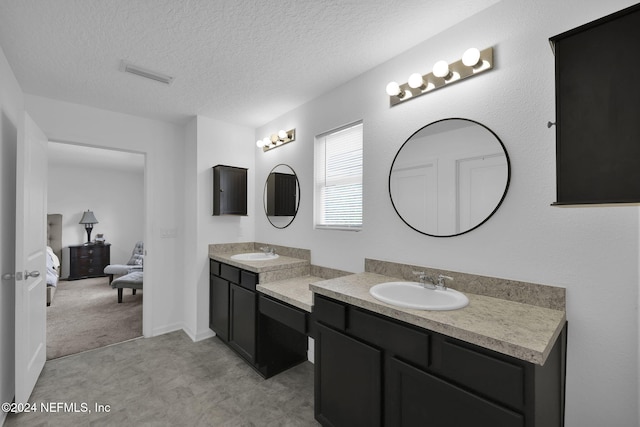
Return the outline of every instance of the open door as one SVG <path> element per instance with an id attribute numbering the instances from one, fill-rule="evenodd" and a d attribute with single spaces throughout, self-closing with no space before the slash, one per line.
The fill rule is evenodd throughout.
<path id="1" fill-rule="evenodd" d="M 47 138 L 27 113 L 24 114 L 24 124 L 19 130 L 23 129 L 23 138 L 18 138 L 16 173 L 16 209 L 15 330 L 15 403 L 27 403 L 46 360 L 46 214 Z"/>

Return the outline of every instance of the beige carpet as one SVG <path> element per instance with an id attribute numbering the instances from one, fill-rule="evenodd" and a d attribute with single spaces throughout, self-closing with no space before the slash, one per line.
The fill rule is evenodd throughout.
<path id="1" fill-rule="evenodd" d="M 108 277 L 69 281 L 60 281 L 51 306 L 47 307 L 47 356 L 48 360 L 97 348 L 142 336 L 142 290 L 137 290 L 136 295 L 129 289 L 123 290 L 123 303 L 117 303 L 117 290 L 110 287 L 108 283 Z"/>

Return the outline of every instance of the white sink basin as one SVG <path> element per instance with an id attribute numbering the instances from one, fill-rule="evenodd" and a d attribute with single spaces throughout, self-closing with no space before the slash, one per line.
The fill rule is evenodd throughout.
<path id="1" fill-rule="evenodd" d="M 239 261 L 259 261 L 272 260 L 277 258 L 280 256 L 277 254 L 267 254 L 260 252 L 256 253 L 245 253 L 233 255 L 232 254 L 231 259 Z"/>
<path id="2" fill-rule="evenodd" d="M 408 308 L 424 310 L 453 310 L 462 308 L 468 305 L 469 301 L 465 295 L 452 289 L 432 289 L 424 288 L 422 284 L 414 282 L 386 282 L 374 286 L 370 289 L 370 293 L 374 298 L 392 305 Z"/>

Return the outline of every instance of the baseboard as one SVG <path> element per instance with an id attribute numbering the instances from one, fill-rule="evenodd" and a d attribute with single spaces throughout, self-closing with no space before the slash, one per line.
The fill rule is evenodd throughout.
<path id="1" fill-rule="evenodd" d="M 215 336 L 215 334 L 212 330 L 208 329 L 195 333 L 189 328 L 185 326 L 182 327 L 183 331 L 193 340 L 191 341 L 197 342 Z"/>
<path id="2" fill-rule="evenodd" d="M 184 328 L 182 323 L 176 323 L 168 325 L 167 325 L 157 328 L 152 329 L 152 333 L 151 337 L 153 337 L 180 330 L 183 330 Z M 188 333 L 186 330 L 184 331 Z"/>

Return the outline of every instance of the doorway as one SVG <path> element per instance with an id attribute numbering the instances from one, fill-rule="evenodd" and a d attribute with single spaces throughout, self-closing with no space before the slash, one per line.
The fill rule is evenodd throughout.
<path id="1" fill-rule="evenodd" d="M 125 289 L 122 303 L 118 303 L 117 290 L 110 287 L 108 277 L 102 275 L 102 271 L 93 271 L 88 277 L 79 279 L 70 275 L 70 269 L 75 270 L 80 260 L 77 254 L 90 251 L 97 238 L 101 254 L 105 252 L 109 264 L 125 264 L 130 260 L 133 248 L 138 241 L 144 241 L 145 223 L 145 154 L 96 147 L 66 142 L 49 141 L 47 208 L 48 214 L 58 214 L 62 215 L 61 238 L 62 253 L 60 259 L 59 280 L 47 311 L 47 360 L 52 359 L 142 336 L 142 308 L 143 290 L 138 290 L 134 296 L 131 289 Z M 79 222 L 87 210 L 93 212 L 96 220 L 90 235 L 91 243 L 85 228 Z"/>

